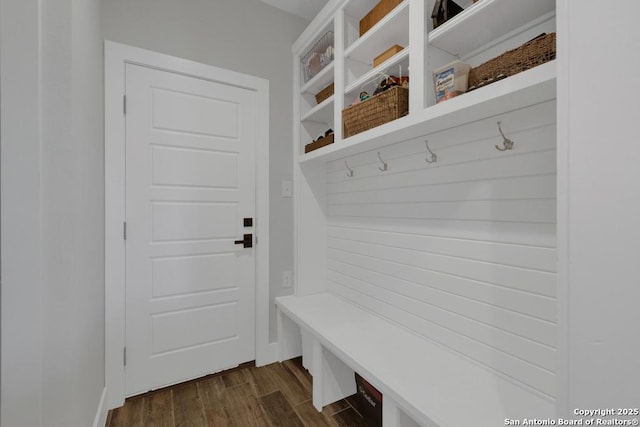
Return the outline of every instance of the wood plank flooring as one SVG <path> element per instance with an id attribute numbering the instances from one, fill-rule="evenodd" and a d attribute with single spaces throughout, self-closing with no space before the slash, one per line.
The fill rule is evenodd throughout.
<path id="1" fill-rule="evenodd" d="M 311 399 L 312 378 L 302 366 L 300 357 L 283 363 L 276 363 L 258 368 L 252 363 L 244 364 L 237 368 L 127 399 L 124 406 L 110 411 L 105 427 L 249 427 L 254 426 L 277 427 L 360 427 L 364 425 L 353 396 L 328 406 L 320 413 L 313 407 Z"/>

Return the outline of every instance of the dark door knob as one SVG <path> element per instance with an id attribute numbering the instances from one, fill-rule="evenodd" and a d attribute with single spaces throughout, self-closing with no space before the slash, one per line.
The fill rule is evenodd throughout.
<path id="1" fill-rule="evenodd" d="M 241 240 L 235 240 L 234 243 L 237 244 L 242 244 L 244 248 L 251 248 L 253 245 L 253 238 L 252 234 L 244 234 L 243 239 Z"/>

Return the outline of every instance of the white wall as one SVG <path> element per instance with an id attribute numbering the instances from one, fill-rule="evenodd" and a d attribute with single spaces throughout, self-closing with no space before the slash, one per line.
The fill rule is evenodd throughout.
<path id="1" fill-rule="evenodd" d="M 561 305 L 561 371 L 565 373 L 560 381 L 559 415 L 570 413 L 576 408 L 637 408 L 640 401 L 640 343 L 638 339 L 640 320 L 640 275 L 638 271 L 640 256 L 640 140 L 638 131 L 640 82 L 632 70 L 640 69 L 640 57 L 634 53 L 640 45 L 640 3 L 631 0 L 617 3 L 615 7 L 604 7 L 602 2 L 578 2 L 563 0 L 558 2 L 559 54 L 560 62 L 558 83 L 559 117 L 559 240 Z"/>
<path id="2" fill-rule="evenodd" d="M 38 46 L 39 42 L 38 1 L 0 0 L 0 104 L 1 198 L 1 256 L 2 278 L 1 301 L 1 351 L 0 424 L 4 426 L 41 426 L 42 395 L 43 317 L 42 303 L 44 286 L 41 279 L 40 194 L 39 63 Z"/>
<path id="3" fill-rule="evenodd" d="M 103 199 L 103 65 L 100 0 L 56 0 L 48 1 L 2 0 L 2 312 L 2 426 L 87 426 L 93 423 L 104 386 L 104 276 L 103 253 L 104 240 Z"/>
<path id="4" fill-rule="evenodd" d="M 164 53 L 268 79 L 270 83 L 270 241 L 270 285 L 271 289 L 270 330 L 271 341 L 275 340 L 276 331 L 274 297 L 291 293 L 290 289 L 282 289 L 282 272 L 293 268 L 293 243 L 292 232 L 293 208 L 292 199 L 281 198 L 281 181 L 292 177 L 291 136 L 292 121 L 291 45 L 309 22 L 255 0 L 137 0 L 109 0 L 103 2 L 103 22 L 105 39 Z"/>

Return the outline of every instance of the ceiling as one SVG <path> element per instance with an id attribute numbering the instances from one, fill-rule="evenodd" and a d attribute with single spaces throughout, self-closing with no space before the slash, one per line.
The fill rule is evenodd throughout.
<path id="1" fill-rule="evenodd" d="M 323 7 L 324 7 L 328 0 L 260 0 L 265 3 L 295 15 L 311 21 Z"/>

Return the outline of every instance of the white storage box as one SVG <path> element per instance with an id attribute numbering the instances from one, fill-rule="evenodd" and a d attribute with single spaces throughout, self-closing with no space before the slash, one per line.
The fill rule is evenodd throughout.
<path id="1" fill-rule="evenodd" d="M 456 60 L 448 64 L 433 71 L 433 77 L 435 89 L 436 103 L 441 102 L 466 92 L 468 85 L 468 75 L 471 68 L 469 65 L 458 60 Z"/>

